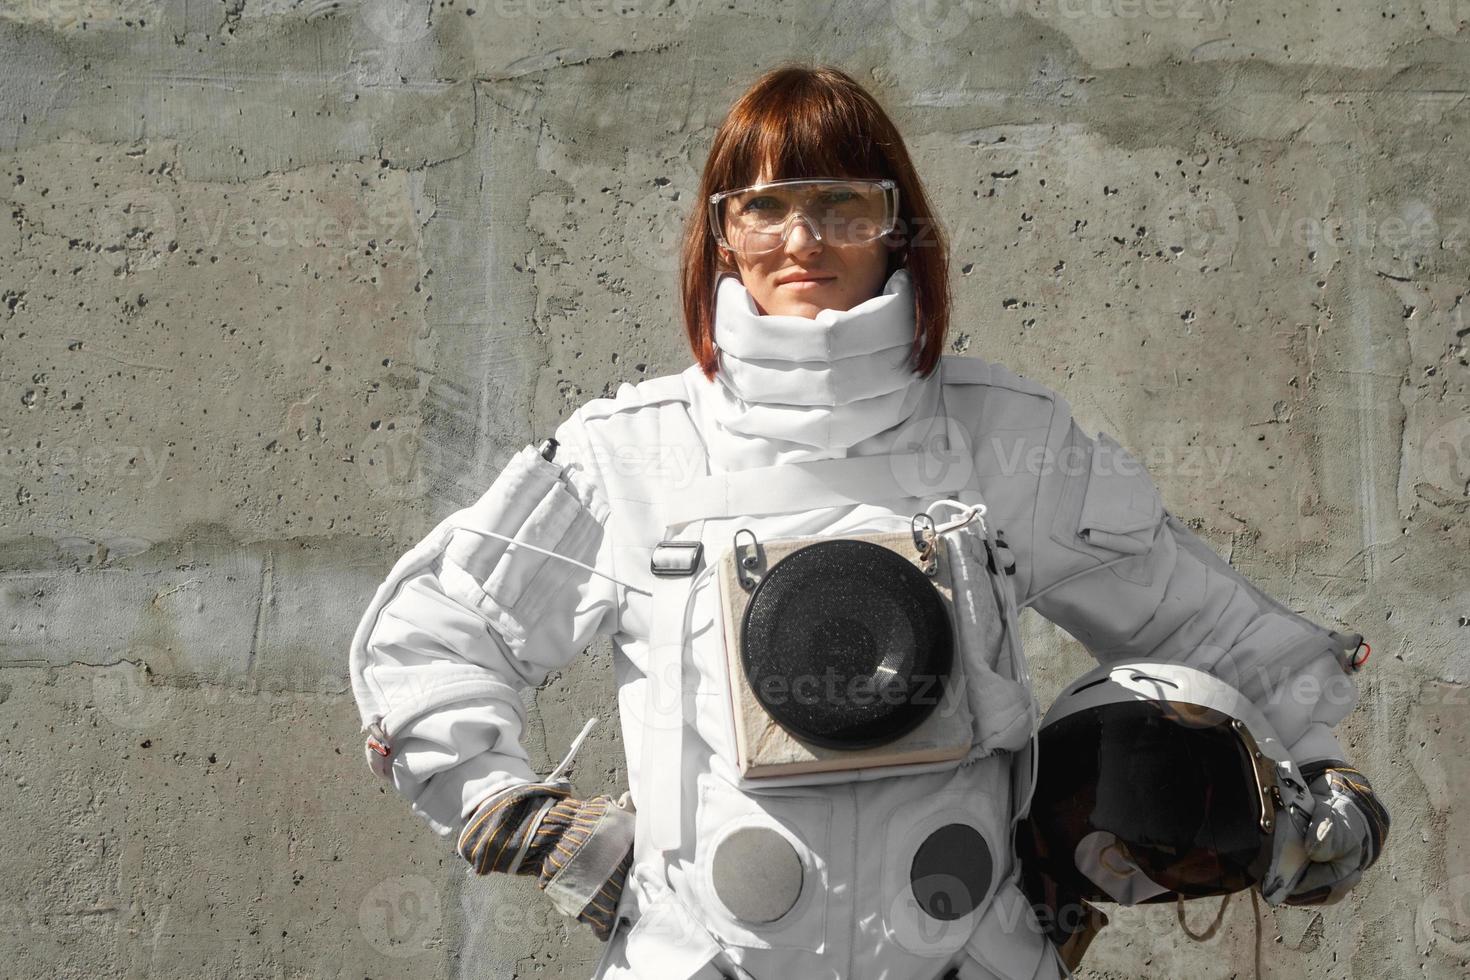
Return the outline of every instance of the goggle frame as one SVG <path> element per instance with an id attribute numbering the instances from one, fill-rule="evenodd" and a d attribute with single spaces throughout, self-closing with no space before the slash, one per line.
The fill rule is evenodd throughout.
<path id="1" fill-rule="evenodd" d="M 719 245 L 737 255 L 748 256 L 770 254 L 785 245 L 798 216 L 805 221 L 810 232 L 816 240 L 828 244 L 816 224 L 802 207 L 793 208 L 787 216 L 778 240 L 771 248 L 757 251 L 737 249 L 726 238 L 720 217 L 723 201 L 734 195 L 800 184 L 871 184 L 881 187 L 885 198 L 885 219 L 881 228 L 877 233 L 861 241 L 836 244 L 831 247 L 853 247 L 881 239 L 895 230 L 898 220 L 899 190 L 895 181 L 890 178 L 791 178 L 758 183 L 710 194 L 707 204 L 707 214 L 710 227 Z"/>

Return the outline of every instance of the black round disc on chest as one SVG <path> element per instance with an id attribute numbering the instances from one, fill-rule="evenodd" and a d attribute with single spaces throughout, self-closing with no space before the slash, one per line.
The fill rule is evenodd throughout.
<path id="1" fill-rule="evenodd" d="M 915 729 L 941 702 L 953 659 L 953 631 L 946 604 L 927 575 L 900 554 L 870 541 L 836 539 L 801 547 L 774 564 L 759 582 L 744 612 L 740 656 L 752 692 L 771 718 L 796 737 L 827 748 L 854 749 L 883 745 Z"/>

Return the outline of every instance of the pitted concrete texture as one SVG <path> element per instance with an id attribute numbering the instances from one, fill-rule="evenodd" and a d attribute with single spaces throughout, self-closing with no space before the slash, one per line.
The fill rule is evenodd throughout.
<path id="1" fill-rule="evenodd" d="M 787 58 L 838 64 L 868 86 L 895 116 L 951 239 L 956 304 L 950 350 L 995 360 L 1065 393 L 1088 431 L 1107 430 L 1147 463 L 1169 506 L 1262 587 L 1322 624 L 1364 632 L 1374 649 L 1357 709 L 1338 732 L 1394 815 L 1388 852 L 1345 902 L 1324 908 L 1261 908 L 1266 976 L 1462 978 L 1470 968 L 1470 752 L 1470 427 L 1466 343 L 1470 321 L 1470 4 L 1236 0 L 903 0 L 835 4 L 545 0 L 184 3 L 180 0 L 0 0 L 0 184 L 10 216 L 0 227 L 0 812 L 7 814 L 0 974 L 18 977 L 587 977 L 602 947 L 522 879 L 479 878 L 365 768 L 345 657 L 352 627 L 395 559 L 582 401 L 688 365 L 676 304 L 677 242 L 714 129 L 731 101 L 763 70 Z M 1239 895 L 1213 940 L 1189 940 L 1166 905 L 1114 909 L 1082 976 L 1252 977 L 1255 916 Z M 590 714 L 603 719 L 577 757 L 576 790 L 589 795 L 626 787 L 608 644 L 601 643 L 527 699 L 532 765 L 547 772 Z M 1092 661 L 1073 638 L 1029 612 L 1023 626 L 1043 704 Z M 1208 900 L 1186 910 L 1197 932 L 1218 907 Z"/>

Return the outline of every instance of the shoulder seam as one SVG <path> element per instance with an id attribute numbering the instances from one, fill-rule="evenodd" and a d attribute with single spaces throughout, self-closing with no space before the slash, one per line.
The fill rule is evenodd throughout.
<path id="1" fill-rule="evenodd" d="M 583 404 L 580 409 L 587 419 L 605 418 L 623 411 L 672 401 L 688 403 L 690 399 L 681 374 L 675 374 L 645 380 L 635 385 L 625 382 L 614 396 L 594 399 Z"/>
<path id="2" fill-rule="evenodd" d="M 973 384 L 1000 388 L 1051 400 L 1055 399 L 1055 393 L 1040 383 L 1019 375 L 1002 365 L 961 355 L 944 355 L 952 361 L 971 361 L 976 363 L 965 368 L 966 373 L 959 376 L 947 376 L 943 379 L 945 384 Z"/>

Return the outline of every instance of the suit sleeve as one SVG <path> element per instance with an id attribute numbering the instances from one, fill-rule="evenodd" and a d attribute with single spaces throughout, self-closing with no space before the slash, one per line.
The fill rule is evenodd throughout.
<path id="1" fill-rule="evenodd" d="M 476 502 L 451 514 L 396 563 L 361 619 L 350 646 L 352 688 L 366 732 L 376 723 L 387 741 L 388 753 L 366 747 L 367 761 L 441 837 L 457 835 L 483 800 L 508 788 L 537 781 L 522 741 L 527 715 L 521 692 L 540 685 L 551 671 L 565 667 L 598 636 L 618 629 L 619 592 L 613 580 L 608 501 L 577 411 L 556 429 L 557 451 L 550 462 L 529 445 L 517 453 Z M 528 547 L 517 547 L 488 531 L 597 569 L 600 574 Z"/>
<path id="2" fill-rule="evenodd" d="M 1260 707 L 1297 763 L 1346 759 L 1332 728 L 1353 709 L 1359 693 L 1347 665 L 1363 637 L 1328 629 L 1291 610 L 1246 579 L 1164 506 L 1160 493 L 1143 465 L 1106 432 L 1090 438 L 1076 425 L 1066 400 L 1056 395 L 1044 453 L 1036 453 L 1037 493 L 1023 601 L 1076 637 L 1101 664 L 1150 658 L 1188 664 L 1220 677 Z"/>

